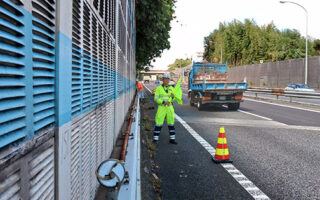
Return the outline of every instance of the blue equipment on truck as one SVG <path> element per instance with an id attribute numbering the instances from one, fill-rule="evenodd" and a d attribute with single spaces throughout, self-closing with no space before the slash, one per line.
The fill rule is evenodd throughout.
<path id="1" fill-rule="evenodd" d="M 201 110 L 204 108 L 203 104 L 212 104 L 221 105 L 226 104 L 229 110 L 238 110 L 242 101 L 243 93 L 247 88 L 247 83 L 243 82 L 239 83 L 227 82 L 227 64 L 207 63 L 194 62 L 191 70 L 189 74 L 188 89 L 189 89 L 188 96 L 190 99 L 190 105 L 192 106 L 196 105 L 199 110 Z"/>

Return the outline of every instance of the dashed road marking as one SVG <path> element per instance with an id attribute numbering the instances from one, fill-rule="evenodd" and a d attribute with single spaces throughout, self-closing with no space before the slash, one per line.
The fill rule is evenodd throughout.
<path id="1" fill-rule="evenodd" d="M 256 186 L 246 177 L 233 165 L 228 163 L 229 164 L 220 164 L 248 193 L 256 200 L 264 200 L 271 199 L 265 194 Z M 212 157 L 215 153 L 215 149 L 204 139 L 193 129 L 179 116 L 176 113 L 176 118 L 193 137 L 209 152 Z"/>
<path id="2" fill-rule="evenodd" d="M 243 113 L 258 117 L 269 121 L 272 121 L 272 119 L 262 116 L 255 114 L 245 111 L 238 109 L 238 111 Z"/>
<path id="3" fill-rule="evenodd" d="M 270 121 L 272 121 L 272 119 L 262 116 L 255 114 L 245 111 L 238 109 L 238 111 L 243 113 L 257 117 Z M 224 105 L 221 107 L 227 108 L 229 108 L 225 105 Z"/>

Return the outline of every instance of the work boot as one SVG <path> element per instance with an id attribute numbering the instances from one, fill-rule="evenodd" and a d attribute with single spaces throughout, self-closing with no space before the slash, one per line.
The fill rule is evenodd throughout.
<path id="1" fill-rule="evenodd" d="M 174 140 L 169 140 L 170 145 L 171 144 L 173 144 L 177 145 L 178 143 Z"/>

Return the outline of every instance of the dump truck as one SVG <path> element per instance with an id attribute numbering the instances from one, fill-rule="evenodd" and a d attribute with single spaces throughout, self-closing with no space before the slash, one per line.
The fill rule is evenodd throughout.
<path id="1" fill-rule="evenodd" d="M 206 104 L 213 104 L 222 106 L 223 105 L 227 105 L 229 110 L 238 110 L 240 106 L 240 102 L 243 102 L 243 93 L 247 88 L 247 83 L 243 82 L 227 82 L 227 64 L 208 63 L 194 62 L 191 70 L 189 74 L 188 87 L 188 95 L 190 102 L 190 106 L 196 106 L 199 110 L 203 110 Z"/>

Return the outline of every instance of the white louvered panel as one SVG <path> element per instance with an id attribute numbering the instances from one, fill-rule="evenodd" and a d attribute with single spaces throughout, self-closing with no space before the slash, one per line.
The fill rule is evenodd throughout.
<path id="1" fill-rule="evenodd" d="M 102 160 L 105 160 L 105 152 L 106 152 L 108 147 L 106 145 L 106 140 L 107 134 L 106 136 L 107 132 L 106 129 L 108 125 L 106 121 L 106 115 L 105 110 L 106 104 L 104 104 L 100 109 L 100 115 L 101 119 L 102 119 L 100 123 L 101 123 L 100 126 L 100 139 L 99 143 L 100 142 L 102 146 L 101 152 L 102 156 Z"/>
<path id="2" fill-rule="evenodd" d="M 81 176 L 80 168 L 81 160 L 80 162 L 81 153 L 80 155 L 81 149 L 81 145 L 80 147 L 81 141 L 80 126 L 80 122 L 75 122 L 77 123 L 72 124 L 71 138 L 71 170 L 70 168 L 71 176 L 71 198 L 74 199 L 80 199 L 80 182 Z"/>
<path id="3" fill-rule="evenodd" d="M 90 164 L 91 166 L 90 159 L 90 145 L 91 147 L 90 140 L 90 119 L 87 115 L 82 119 L 82 123 L 81 132 L 82 139 L 81 146 L 82 144 L 81 155 L 81 176 L 82 178 L 81 183 L 81 187 L 82 199 L 90 199 L 90 186 L 91 188 L 90 179 Z"/>
<path id="4" fill-rule="evenodd" d="M 92 112 L 91 117 L 91 135 L 94 136 L 94 139 L 92 140 L 95 150 L 93 151 L 95 159 L 94 158 L 94 163 L 92 164 L 93 170 L 92 172 L 94 172 L 97 168 L 101 162 L 100 160 L 101 158 L 101 147 L 98 142 L 99 136 L 99 130 L 97 129 L 98 125 L 97 117 L 98 115 L 98 109 L 96 109 L 96 110 Z M 92 173 L 92 185 L 96 185 L 97 188 L 98 184 L 96 180 L 96 177 L 94 173 Z"/>
<path id="5" fill-rule="evenodd" d="M 96 141 L 97 143 L 100 147 L 101 148 L 97 150 L 99 151 L 98 154 L 100 155 L 99 158 L 100 162 L 103 158 L 103 152 L 105 148 L 104 144 L 103 143 L 103 123 L 102 110 L 100 106 L 99 110 L 98 108 L 96 113 L 97 121 L 97 141 Z"/>
<path id="6" fill-rule="evenodd" d="M 99 151 L 98 146 L 96 143 L 97 139 L 96 131 L 95 128 L 96 124 L 95 119 L 95 111 L 90 111 L 88 117 L 90 121 L 90 177 L 90 195 L 91 199 L 94 198 L 96 188 L 93 186 L 95 186 L 97 181 L 96 180 L 95 171 L 97 168 L 97 159 L 98 159 L 97 155 L 97 151 Z"/>
<path id="7" fill-rule="evenodd" d="M 20 179 L 19 175 L 20 171 L 18 169 L 17 171 L 7 176 L 8 177 L 4 179 L 3 182 L 0 182 L 0 199 L 3 200 L 16 199 L 20 199 L 19 193 L 20 189 Z"/>
<path id="8" fill-rule="evenodd" d="M 101 149 L 101 147 L 98 142 L 99 136 L 99 134 L 97 128 L 98 125 L 97 120 L 97 114 L 99 110 L 100 109 L 95 109 L 91 114 L 90 120 L 91 122 L 91 134 L 93 138 L 94 136 L 93 140 L 92 138 L 93 148 L 95 148 L 94 153 L 95 151 L 95 157 L 94 166 L 97 166 L 99 163 L 100 157 L 101 159 L 101 154 L 99 150 Z"/>
<path id="9" fill-rule="evenodd" d="M 30 184 L 31 182 L 30 191 L 30 199 L 53 199 L 54 193 L 54 147 L 53 145 L 40 154 L 35 156 L 30 162 L 29 164 L 30 166 Z"/>
<path id="10" fill-rule="evenodd" d="M 107 125 L 108 123 L 107 130 L 106 142 L 107 150 L 105 151 L 105 155 L 107 159 L 111 154 L 112 149 L 113 145 L 115 131 L 114 130 L 114 116 L 116 115 L 112 114 L 116 112 L 114 112 L 114 108 L 115 104 L 114 101 L 110 101 L 112 102 L 108 102 L 107 107 Z"/>
<path id="11" fill-rule="evenodd" d="M 108 135 L 107 130 L 108 125 L 110 125 L 107 120 L 107 103 L 105 104 L 101 107 L 102 119 L 103 119 L 102 124 L 102 130 L 101 139 L 101 143 L 103 146 L 102 150 L 103 152 L 102 151 L 103 156 L 103 160 L 107 159 L 106 158 L 106 153 L 108 149 L 107 143 L 107 139 Z"/>

